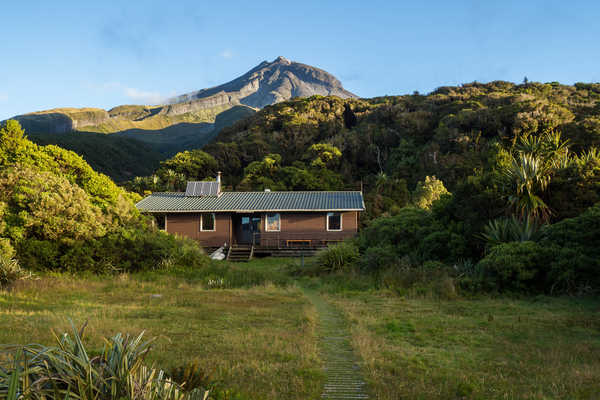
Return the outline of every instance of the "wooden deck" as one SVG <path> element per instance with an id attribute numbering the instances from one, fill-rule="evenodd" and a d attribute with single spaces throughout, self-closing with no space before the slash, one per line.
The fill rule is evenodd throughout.
<path id="1" fill-rule="evenodd" d="M 255 248 L 270 249 L 320 249 L 332 244 L 338 243 L 351 236 L 348 232 L 343 232 L 338 232 L 260 232 L 253 235 L 253 244 Z"/>

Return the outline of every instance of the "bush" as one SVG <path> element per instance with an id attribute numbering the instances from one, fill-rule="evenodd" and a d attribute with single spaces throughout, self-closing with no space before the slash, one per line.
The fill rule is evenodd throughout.
<path id="1" fill-rule="evenodd" d="M 17 280 L 22 279 L 28 276 L 28 275 L 20 266 L 17 260 L 11 258 L 4 254 L 0 254 L 0 289 L 6 289 L 11 287 Z"/>
<path id="2" fill-rule="evenodd" d="M 419 209 L 411 207 L 405 207 L 399 211 L 398 215 L 391 217 L 381 217 L 372 221 L 371 224 L 361 231 L 359 238 L 359 246 L 362 253 L 369 247 L 393 245 L 395 247 L 398 254 L 405 255 L 413 254 L 418 247 L 420 242 L 425 236 L 433 231 L 432 226 L 434 222 L 429 212 Z"/>
<path id="3" fill-rule="evenodd" d="M 577 217 L 565 219 L 547 227 L 542 231 L 543 238 L 539 241 L 541 245 L 555 249 L 555 258 L 550 266 L 549 277 L 549 292 L 554 293 L 559 292 L 580 293 L 600 291 L 600 204 L 589 209 Z"/>
<path id="4" fill-rule="evenodd" d="M 179 267 L 196 268 L 208 265 L 209 260 L 200 247 L 190 239 L 182 239 L 160 231 L 153 231 L 142 229 L 131 228 L 117 230 L 103 237 L 91 240 L 69 241 L 50 241 L 30 239 L 21 241 L 18 246 L 18 256 L 22 263 L 30 269 L 39 271 L 48 270 L 77 272 L 84 271 L 89 271 L 97 273 L 130 272 Z"/>
<path id="5" fill-rule="evenodd" d="M 15 251 L 12 245 L 11 244 L 9 239 L 4 238 L 0 238 L 0 255 L 4 255 L 5 257 L 10 258 L 14 257 L 15 253 Z"/>
<path id="6" fill-rule="evenodd" d="M 343 242 L 341 243 L 330 247 L 319 252 L 317 256 L 318 263 L 325 272 L 337 272 L 349 269 L 359 257 L 359 252 L 357 246 L 350 242 Z"/>
<path id="7" fill-rule="evenodd" d="M 522 221 L 513 216 L 510 218 L 500 218 L 489 221 L 487 225 L 484 228 L 484 232 L 480 235 L 482 239 L 486 241 L 488 246 L 494 246 L 502 243 L 532 241 L 537 241 L 541 236 L 540 226 L 533 220 L 528 218 Z"/>
<path id="8" fill-rule="evenodd" d="M 15 400 L 21 398 L 54 399 L 64 398 L 114 400 L 120 399 L 143 400 L 206 400 L 209 394 L 200 388 L 184 393 L 181 386 L 165 376 L 164 372 L 144 365 L 143 360 L 150 348 L 150 342 L 142 342 L 143 334 L 136 337 L 119 334 L 105 340 L 105 347 L 99 356 L 91 357 L 83 342 L 83 328 L 79 332 L 73 327 L 73 337 L 66 333 L 57 337 L 57 347 L 47 347 L 35 344 L 26 346 L 11 346 L 7 355 L 0 356 L 5 365 L 0 365 L 0 397 Z"/>
<path id="9" fill-rule="evenodd" d="M 540 242 L 546 245 L 556 245 L 565 248 L 577 249 L 584 254 L 594 258 L 600 258 L 600 204 L 590 208 L 577 217 L 565 219 L 561 221 L 546 227 L 542 232 L 543 237 Z"/>
<path id="10" fill-rule="evenodd" d="M 366 272 L 376 272 L 381 271 L 394 265 L 398 261 L 397 249 L 391 245 L 384 246 L 376 246 L 367 248 L 363 255 L 361 256 L 360 263 L 361 269 Z"/>
<path id="11" fill-rule="evenodd" d="M 449 262 L 459 259 L 465 254 L 467 245 L 464 237 L 446 230 L 440 230 L 431 233 L 425 237 L 424 237 L 419 246 L 421 259 L 426 261 L 429 260 L 439 260 Z"/>
<path id="12" fill-rule="evenodd" d="M 533 241 L 505 243 L 495 246 L 490 251 L 478 264 L 485 272 L 487 278 L 491 280 L 499 291 L 511 291 L 542 292 L 548 287 L 547 282 L 551 264 L 556 254 L 554 249 L 547 248 Z"/>
<path id="13" fill-rule="evenodd" d="M 380 270 L 393 264 L 394 260 L 407 256 L 416 264 L 431 260 L 447 262 L 448 263 L 463 257 L 468 248 L 465 237 L 452 232 L 435 220 L 430 212 L 412 207 L 406 207 L 399 210 L 397 215 L 390 217 L 381 217 L 373 220 L 371 224 L 361 231 L 358 240 L 360 250 L 362 254 L 360 265 L 364 268 L 374 270 Z"/>

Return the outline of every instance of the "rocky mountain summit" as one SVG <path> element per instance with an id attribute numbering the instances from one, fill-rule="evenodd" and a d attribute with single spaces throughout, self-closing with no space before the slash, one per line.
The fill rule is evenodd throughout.
<path id="1" fill-rule="evenodd" d="M 187 102 L 206 101 L 210 100 L 213 104 L 227 101 L 245 105 L 254 108 L 260 108 L 297 97 L 308 97 L 314 95 L 333 95 L 343 98 L 358 97 L 344 89 L 340 81 L 324 70 L 301 63 L 293 62 L 281 56 L 270 62 L 264 61 L 243 75 L 229 82 L 222 85 L 189 93 L 173 98 L 168 102 L 177 104 Z"/>

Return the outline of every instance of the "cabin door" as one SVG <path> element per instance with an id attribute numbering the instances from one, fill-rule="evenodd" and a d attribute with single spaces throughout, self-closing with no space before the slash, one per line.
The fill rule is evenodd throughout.
<path id="1" fill-rule="evenodd" d="M 240 214 L 235 218 L 236 222 L 236 242 L 239 244 L 260 244 L 260 230 L 261 220 L 260 215 L 256 214 Z"/>

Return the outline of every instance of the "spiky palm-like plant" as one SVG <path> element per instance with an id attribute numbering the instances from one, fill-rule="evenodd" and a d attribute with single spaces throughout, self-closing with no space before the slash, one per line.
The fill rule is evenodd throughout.
<path id="1" fill-rule="evenodd" d="M 87 400 L 207 400 L 209 392 L 197 389 L 185 393 L 180 386 L 165 375 L 163 371 L 146 366 L 143 361 L 150 348 L 150 341 L 143 342 L 143 333 L 136 337 L 118 334 L 109 339 L 105 339 L 105 347 L 99 356 L 90 356 L 82 341 L 83 328 L 79 331 L 73 327 L 72 336 L 66 333 L 56 337 L 57 347 L 47 347 L 40 345 L 16 346 L 6 346 L 3 351 L 10 357 L 0 356 L 0 360 L 13 359 L 8 365 L 0 365 L 0 398 L 6 398 L 10 400 L 24 399 L 41 400 L 60 400 L 64 399 Z"/>
<path id="2" fill-rule="evenodd" d="M 550 214 L 550 209 L 540 196 L 546 189 L 550 181 L 550 167 L 541 159 L 531 154 L 519 153 L 512 161 L 508 167 L 503 171 L 506 181 L 512 193 L 508 197 L 509 202 L 516 213 L 523 219 L 531 218 L 536 219 L 547 220 Z"/>
<path id="3" fill-rule="evenodd" d="M 500 218 L 489 221 L 487 225 L 484 228 L 484 232 L 480 234 L 480 238 L 484 240 L 487 244 L 489 248 L 502 243 L 513 242 L 535 241 L 539 239 L 541 235 L 540 225 L 533 220 L 528 218 L 524 220 L 520 220 L 513 216 L 508 218 Z"/>

